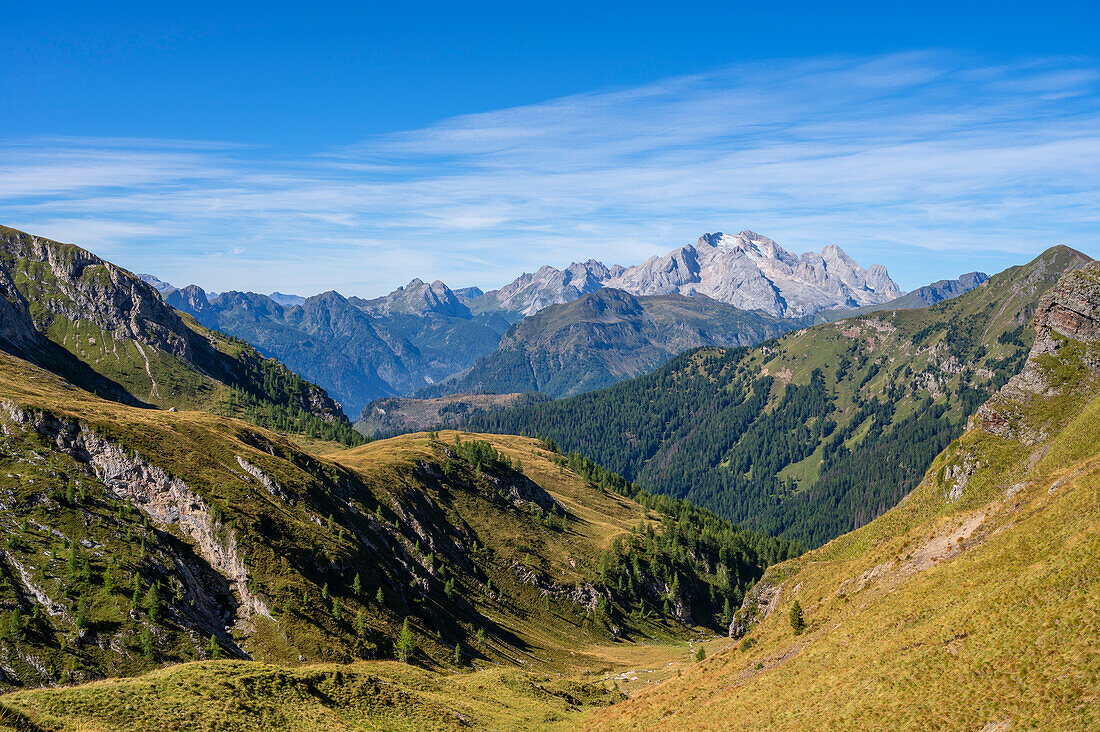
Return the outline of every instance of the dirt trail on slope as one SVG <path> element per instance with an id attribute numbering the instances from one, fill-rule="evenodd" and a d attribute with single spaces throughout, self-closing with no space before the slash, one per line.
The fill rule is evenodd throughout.
<path id="1" fill-rule="evenodd" d="M 935 536 L 913 552 L 911 558 L 905 561 L 900 568 L 903 572 L 919 572 L 927 569 L 941 562 L 946 561 L 961 553 L 965 547 L 965 543 L 985 520 L 987 514 L 983 511 L 972 515 L 964 520 L 959 526 L 951 530 L 943 532 Z"/>

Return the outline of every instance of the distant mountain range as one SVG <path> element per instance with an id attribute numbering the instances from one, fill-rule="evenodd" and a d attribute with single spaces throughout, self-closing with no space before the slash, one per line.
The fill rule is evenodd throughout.
<path id="1" fill-rule="evenodd" d="M 467 299 L 474 312 L 501 312 L 515 320 L 530 315 L 550 305 L 569 302 L 607 286 L 635 295 L 700 294 L 744 310 L 757 310 L 776 317 L 803 317 L 826 309 L 853 308 L 887 302 L 904 294 L 881 264 L 865 270 L 836 245 L 827 245 L 820 254 L 809 252 L 796 258 L 772 240 L 749 230 L 731 236 L 720 232 L 701 236 L 696 242 L 632 267 L 608 266 L 593 259 L 559 270 L 545 265 L 534 273 L 526 273 L 502 288 Z"/>
<path id="2" fill-rule="evenodd" d="M 473 315 L 443 283 L 428 285 L 416 280 L 390 295 L 373 300 L 346 297 L 332 291 L 294 301 L 281 297 L 290 306 L 276 301 L 273 297 L 256 293 L 230 291 L 211 297 L 196 285 L 161 290 L 166 303 L 195 317 L 201 324 L 247 340 L 263 352 L 287 363 L 290 368 L 319 380 L 341 404 L 346 414 L 358 414 L 370 399 L 407 394 L 464 369 L 497 346 L 509 323 L 498 313 Z"/>
<path id="3" fill-rule="evenodd" d="M 200 323 L 246 340 L 326 388 L 341 403 L 346 414 L 356 415 L 373 399 L 413 395 L 429 397 L 467 392 L 539 391 L 552 396 L 576 394 L 649 372 L 683 350 L 704 345 L 751 345 L 815 321 L 833 320 L 871 309 L 920 307 L 969 291 L 987 278 L 979 272 L 940 282 L 905 295 L 880 264 L 864 269 L 834 244 L 796 257 L 763 235 L 746 230 L 735 235 L 705 234 L 694 243 L 628 268 L 591 259 L 560 270 L 546 265 L 488 293 L 472 286 L 453 290 L 444 282 L 416 279 L 385 296 L 367 299 L 330 292 L 309 296 L 228 291 L 214 295 L 193 284 L 179 289 L 151 275 L 141 275 L 172 306 L 195 317 Z"/>
<path id="4" fill-rule="evenodd" d="M 909 309 L 925 307 L 965 294 L 986 282 L 990 278 L 987 274 L 980 272 L 971 272 L 951 280 L 942 280 L 919 288 L 891 301 L 875 305 L 868 305 L 855 309 L 821 311 L 817 317 L 823 321 L 829 322 L 865 313 L 896 309 Z"/>

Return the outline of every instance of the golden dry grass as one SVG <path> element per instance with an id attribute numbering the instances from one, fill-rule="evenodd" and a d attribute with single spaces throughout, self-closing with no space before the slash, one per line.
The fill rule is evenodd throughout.
<path id="1" fill-rule="evenodd" d="M 944 501 L 944 485 L 934 478 L 948 456 L 938 459 L 925 482 L 903 504 L 859 531 L 776 569 L 793 573 L 783 584 L 777 610 L 751 633 L 751 649 L 731 648 L 684 672 L 682 676 L 586 719 L 595 729 L 790 730 L 819 729 L 981 729 L 1004 722 L 1023 729 L 1096 729 L 1100 724 L 1100 611 L 1100 476 L 1099 399 L 1054 440 L 1054 449 L 1034 469 L 1020 445 L 971 432 L 955 450 L 986 448 L 987 464 L 974 478 L 973 495 L 953 504 Z M 794 635 L 787 615 L 797 598 L 811 627 L 801 635 Z M 1082 431 L 1092 436 L 1089 449 L 1083 449 Z"/>

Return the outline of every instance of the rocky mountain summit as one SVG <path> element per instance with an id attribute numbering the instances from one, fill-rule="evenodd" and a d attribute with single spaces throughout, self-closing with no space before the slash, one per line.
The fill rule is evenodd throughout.
<path id="1" fill-rule="evenodd" d="M 432 313 L 450 316 L 467 318 L 471 316 L 470 310 L 448 286 L 439 280 L 427 284 L 418 278 L 414 278 L 408 285 L 401 287 L 385 296 L 369 300 L 363 300 L 359 298 L 349 298 L 355 305 L 368 312 L 381 315 L 388 315 L 399 313 L 421 316 Z"/>
<path id="2" fill-rule="evenodd" d="M 747 230 L 734 235 L 705 233 L 697 242 L 631 267 L 609 266 L 592 259 L 561 270 L 546 265 L 534 273 L 526 273 L 507 285 L 468 301 L 474 312 L 499 311 L 516 321 L 548 306 L 570 302 L 607 286 L 635 295 L 700 294 L 744 310 L 758 310 L 776 317 L 800 317 L 831 309 L 849 309 L 888 302 L 904 294 L 880 264 L 865 269 L 833 243 L 819 253 L 808 252 L 796 257 L 768 238 Z"/>
<path id="3" fill-rule="evenodd" d="M 873 265 L 865 270 L 834 243 L 826 246 L 820 254 L 808 252 L 796 257 L 768 238 L 750 231 L 743 231 L 735 235 L 717 233 L 704 235 L 693 245 L 685 246 L 662 257 L 654 257 L 611 278 L 605 285 L 622 289 L 637 295 L 680 293 L 686 295 L 701 294 L 745 310 L 758 310 L 777 317 L 798 317 L 837 307 L 852 308 L 885 302 L 901 296 L 902 292 L 882 265 Z"/>
<path id="4" fill-rule="evenodd" d="M 575 262 L 562 271 L 547 265 L 532 273 L 525 273 L 512 282 L 497 290 L 489 291 L 471 301 L 472 308 L 479 312 L 500 311 L 513 321 L 532 314 L 548 306 L 570 302 L 600 289 L 610 280 L 625 271 L 621 266 L 607 267 L 599 261 L 590 259 L 582 263 Z"/>

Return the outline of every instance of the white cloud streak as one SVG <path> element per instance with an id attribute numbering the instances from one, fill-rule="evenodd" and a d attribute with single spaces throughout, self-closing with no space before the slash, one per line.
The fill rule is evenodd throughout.
<path id="1" fill-rule="evenodd" d="M 370 297 L 415 277 L 491 287 L 545 263 L 561 265 L 591 256 L 626 265 L 686 243 L 705 231 L 754 228 L 796 252 L 837 242 L 863 263 L 884 262 L 905 288 L 978 267 L 993 271 L 1059 242 L 1100 257 L 1100 71 L 1092 60 L 1047 59 L 996 65 L 942 53 L 913 53 L 866 59 L 836 58 L 747 65 L 625 89 L 578 95 L 529 106 L 474 114 L 316 154 L 296 155 L 238 145 L 148 140 L 57 138 L 0 142 L 0 222 L 91 247 L 124 265 L 181 283 L 195 281 L 213 290 L 240 289 L 310 293 L 330 289 Z"/>

